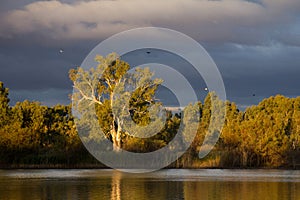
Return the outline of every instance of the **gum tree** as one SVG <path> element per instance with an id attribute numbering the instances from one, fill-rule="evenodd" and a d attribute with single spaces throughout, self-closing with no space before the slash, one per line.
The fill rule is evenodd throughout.
<path id="1" fill-rule="evenodd" d="M 129 64 L 121 60 L 117 54 L 113 53 L 104 57 L 99 55 L 94 59 L 98 64 L 97 68 L 83 69 L 81 66 L 76 69 L 70 69 L 69 76 L 74 85 L 73 100 L 73 108 L 76 107 L 76 110 L 82 113 L 84 110 L 95 109 L 97 114 L 99 124 L 106 137 L 110 139 L 113 144 L 113 148 L 116 152 L 121 148 L 122 142 L 122 136 L 127 133 L 123 129 L 129 117 L 135 124 L 142 126 L 147 126 L 151 120 L 153 122 L 151 110 L 157 111 L 159 104 L 156 103 L 154 99 L 155 92 L 157 88 L 163 81 L 159 79 L 152 79 L 154 73 L 147 68 L 143 69 L 137 67 L 132 74 L 128 72 L 130 68 Z M 90 116 L 87 112 L 85 115 L 81 115 L 81 121 L 88 124 L 91 120 Z M 148 109 L 151 107 L 155 109 Z M 90 135 L 89 137 L 94 137 Z"/>

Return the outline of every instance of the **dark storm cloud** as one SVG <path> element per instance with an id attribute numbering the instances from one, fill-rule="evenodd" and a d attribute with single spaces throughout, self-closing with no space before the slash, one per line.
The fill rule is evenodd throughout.
<path id="1" fill-rule="evenodd" d="M 34 100 L 38 100 L 49 105 L 60 103 L 68 103 L 69 101 L 68 94 L 71 94 L 72 90 L 72 84 L 69 80 L 68 75 L 68 71 L 72 68 L 74 68 L 80 65 L 85 56 L 94 45 L 87 43 L 83 45 L 79 43 L 67 46 L 59 45 L 49 47 L 41 46 L 37 44 L 27 44 L 22 41 L 13 41 L 9 43 L 0 40 L 0 80 L 4 82 L 5 86 L 9 87 L 10 91 L 11 104 L 25 99 Z M 63 49 L 62 53 L 59 51 Z"/>
<path id="2" fill-rule="evenodd" d="M 11 102 L 9 102 L 13 105 L 17 102 L 25 101 L 23 100 L 26 99 L 32 101 L 38 101 L 42 103 L 43 105 L 47 105 L 52 106 L 58 104 L 63 104 L 67 105 L 70 103 L 70 99 L 68 98 L 72 92 L 70 88 L 68 89 L 63 89 L 51 88 L 47 88 L 34 90 L 33 89 L 27 90 L 11 90 L 10 93 L 9 98 L 10 96 Z"/>
<path id="3" fill-rule="evenodd" d="M 259 46 L 248 46 L 234 45 L 225 45 L 216 47 L 206 47 L 217 64 L 223 76 L 226 88 L 228 98 L 233 101 L 246 105 L 257 103 L 263 99 L 272 95 L 281 94 L 293 97 L 300 94 L 299 80 L 300 70 L 299 64 L 300 62 L 300 48 L 296 47 L 277 45 L 265 47 Z"/>
<path id="4" fill-rule="evenodd" d="M 137 27 L 152 26 L 158 26 L 175 29 L 192 37 L 203 44 L 217 64 L 223 76 L 228 98 L 239 103 L 240 105 L 256 103 L 265 97 L 279 93 L 291 96 L 300 95 L 298 76 L 300 72 L 299 61 L 300 49 L 300 2 L 296 0 L 279 1 L 269 0 L 229 0 L 217 1 L 195 0 L 154 0 L 150 1 L 142 0 L 87 1 L 73 0 L 50 1 L 16 0 L 5 0 L 0 2 L 0 79 L 11 89 L 13 98 L 20 100 L 27 98 L 40 100 L 47 104 L 62 102 L 68 102 L 68 97 L 63 95 L 70 93 L 72 85 L 68 79 L 68 70 L 80 64 L 91 49 L 99 42 L 115 33 Z M 145 58 L 137 58 L 138 62 L 146 62 Z M 63 55 L 58 52 L 60 48 L 64 49 Z M 200 83 L 196 90 L 201 90 Z M 192 82 L 199 79 L 190 78 Z M 185 75 L 190 77 L 192 73 Z"/>

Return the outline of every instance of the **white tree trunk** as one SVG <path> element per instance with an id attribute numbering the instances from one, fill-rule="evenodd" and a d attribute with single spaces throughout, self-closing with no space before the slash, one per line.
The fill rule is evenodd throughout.
<path id="1" fill-rule="evenodd" d="M 120 151 L 121 146 L 120 145 L 120 137 L 118 131 L 117 132 L 114 128 L 113 130 L 111 130 L 112 139 L 113 147 L 113 151 L 117 152 Z"/>

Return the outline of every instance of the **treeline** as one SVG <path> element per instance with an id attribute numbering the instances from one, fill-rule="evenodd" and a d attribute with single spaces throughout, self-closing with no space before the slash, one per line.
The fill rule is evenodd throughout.
<path id="1" fill-rule="evenodd" d="M 39 102 L 31 102 L 27 100 L 16 103 L 14 107 L 9 106 L 8 90 L 0 81 L 0 167 L 20 167 L 24 166 L 43 167 L 59 166 L 64 167 L 80 165 L 84 165 L 86 162 L 93 163 L 98 163 L 88 153 L 83 146 L 77 134 L 73 118 L 71 114 L 71 106 L 57 105 L 53 107 L 42 106 Z"/>
<path id="2" fill-rule="evenodd" d="M 210 95 L 209 93 L 203 104 L 199 102 L 198 107 L 201 118 L 197 134 L 191 146 L 185 154 L 169 167 L 211 167 L 234 168 L 271 167 L 298 168 L 300 163 L 300 98 L 288 98 L 280 95 L 266 99 L 256 106 L 249 107 L 244 111 L 239 111 L 234 103 L 226 102 L 226 119 L 221 135 L 213 151 L 205 158 L 200 160 L 198 156 L 199 150 L 205 136 L 211 115 Z M 9 106 L 8 90 L 0 81 L 0 167 L 103 167 L 103 165 L 94 159 L 83 146 L 77 134 L 70 105 L 57 105 L 53 107 L 44 106 L 37 102 L 23 101 L 13 106 Z M 168 112 L 167 122 L 164 129 L 157 135 L 147 139 L 140 139 L 122 135 L 122 148 L 137 152 L 147 152 L 156 150 L 166 145 L 175 135 L 181 122 L 181 115 Z M 99 123 L 105 123 L 107 119 L 102 119 L 104 110 L 99 109 L 98 113 Z"/>
<path id="3" fill-rule="evenodd" d="M 268 98 L 261 101 L 258 105 L 249 107 L 244 111 L 240 111 L 234 103 L 226 102 L 226 115 L 225 124 L 217 144 L 214 149 L 205 160 L 201 160 L 197 159 L 192 162 L 194 167 L 200 166 L 205 167 L 243 168 L 278 168 L 282 167 L 289 168 L 299 168 L 300 164 L 300 97 L 294 98 L 288 98 L 281 95 L 276 95 Z M 195 141 L 190 149 L 190 154 L 195 155 L 199 149 L 199 145 L 203 139 L 207 122 L 204 121 L 210 117 L 210 107 L 205 104 L 200 106 L 200 111 L 202 114 L 202 120 Z M 210 98 L 206 98 L 206 103 Z"/>

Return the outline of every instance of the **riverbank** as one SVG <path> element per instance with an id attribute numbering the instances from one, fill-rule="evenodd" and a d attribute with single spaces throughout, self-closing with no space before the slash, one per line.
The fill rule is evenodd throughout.
<path id="1" fill-rule="evenodd" d="M 78 164 L 74 165 L 58 164 L 38 164 L 40 165 L 34 164 L 24 164 L 0 165 L 0 169 L 4 170 L 17 169 L 111 169 L 111 168 L 104 165 L 100 163 L 101 164 Z M 190 166 L 186 167 L 180 167 L 170 166 L 163 168 L 166 169 L 235 169 L 256 170 L 258 169 L 263 170 L 300 170 L 300 165 L 295 165 L 297 166 L 285 167 L 194 167 Z"/>

